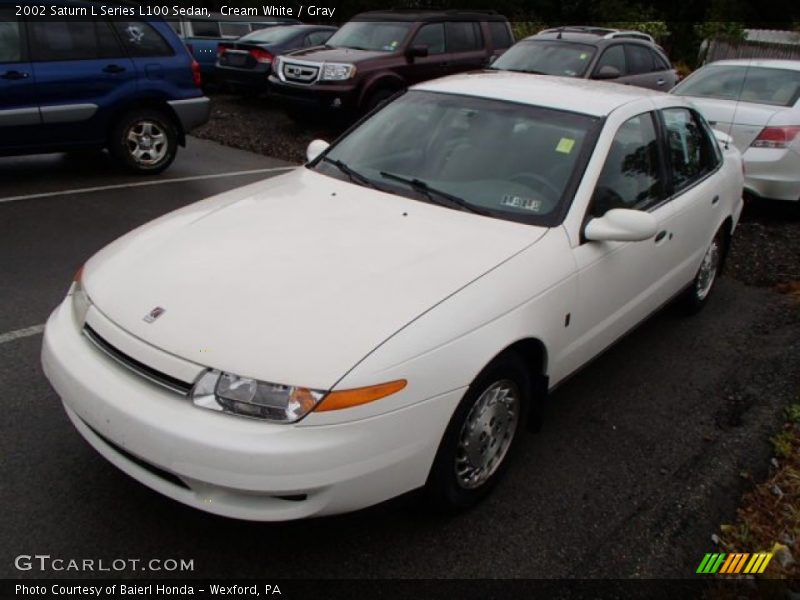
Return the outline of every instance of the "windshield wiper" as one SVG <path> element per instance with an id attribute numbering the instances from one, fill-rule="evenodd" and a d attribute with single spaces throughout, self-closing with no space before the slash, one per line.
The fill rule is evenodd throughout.
<path id="1" fill-rule="evenodd" d="M 322 160 L 331 164 L 336 167 L 349 178 L 351 182 L 356 183 L 383 191 L 382 188 L 370 179 L 357 171 L 354 170 L 345 163 L 340 160 L 332 159 L 327 157 L 323 157 Z"/>
<path id="2" fill-rule="evenodd" d="M 523 73 L 530 74 L 548 75 L 548 73 L 536 70 L 524 69 L 505 68 L 499 67 L 489 67 L 495 70 L 504 71 Z"/>
<path id="3" fill-rule="evenodd" d="M 466 211 L 486 216 L 491 216 L 490 212 L 478 208 L 472 205 L 461 198 L 431 187 L 425 182 L 417 178 L 407 178 L 389 172 L 381 171 L 380 175 L 385 178 L 397 181 L 404 183 L 413 189 L 423 194 L 435 204 L 455 206 Z M 444 203 L 434 200 L 434 196 L 438 196 L 448 201 Z"/>

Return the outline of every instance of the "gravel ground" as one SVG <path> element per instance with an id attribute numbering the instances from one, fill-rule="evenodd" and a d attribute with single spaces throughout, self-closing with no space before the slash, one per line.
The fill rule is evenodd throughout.
<path id="1" fill-rule="evenodd" d="M 234 147 L 297 163 L 304 162 L 305 148 L 312 139 L 320 138 L 332 141 L 345 129 L 341 123 L 328 122 L 316 123 L 296 123 L 275 103 L 265 96 L 244 97 L 228 94 L 214 94 L 212 98 L 212 116 L 209 123 L 193 132 L 194 135 Z M 754 200 L 748 202 L 742 220 L 736 233 L 727 264 L 727 274 L 749 285 L 771 287 L 800 282 L 800 203 L 773 202 Z"/>

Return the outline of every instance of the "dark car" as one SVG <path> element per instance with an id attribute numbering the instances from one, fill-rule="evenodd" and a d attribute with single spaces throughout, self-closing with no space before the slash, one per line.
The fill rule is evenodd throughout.
<path id="1" fill-rule="evenodd" d="M 209 99 L 202 94 L 200 68 L 178 37 L 165 22 L 157 18 L 119 17 L 112 20 L 96 17 L 92 20 L 17 17 L 15 6 L 0 0 L 0 155 L 15 155 L 105 148 L 130 170 L 141 173 L 157 173 L 169 166 L 190 129 L 207 121 L 210 109 Z M 35 6 L 50 11 L 50 7 L 82 7 L 100 14 L 100 5 L 84 2 L 49 2 L 45 0 Z"/>
<path id="2" fill-rule="evenodd" d="M 336 32 L 336 27 L 313 25 L 289 25 L 255 31 L 244 36 L 233 42 L 219 43 L 217 53 L 216 78 L 219 82 L 227 85 L 235 90 L 264 91 L 268 86 L 268 76 L 271 72 L 274 56 L 302 48 L 322 46 Z"/>
<path id="3" fill-rule="evenodd" d="M 484 68 L 513 44 L 513 35 L 507 19 L 493 11 L 417 11 L 392 10 L 359 14 L 344 25 L 329 39 L 324 47 L 297 51 L 277 58 L 269 79 L 272 92 L 285 98 L 295 110 L 301 106 L 359 112 L 370 110 L 397 92 L 412 84 L 450 74 Z"/>
<path id="4" fill-rule="evenodd" d="M 538 74 L 605 80 L 659 90 L 668 91 L 678 82 L 678 76 L 664 52 L 649 35 L 641 32 L 589 27 L 562 27 L 542 31 L 517 43 L 492 65 L 493 69 L 528 72 Z"/>

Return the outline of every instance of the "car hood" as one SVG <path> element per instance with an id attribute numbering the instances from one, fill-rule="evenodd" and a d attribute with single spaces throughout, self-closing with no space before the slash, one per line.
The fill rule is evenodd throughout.
<path id="1" fill-rule="evenodd" d="M 274 382 L 328 389 L 371 351 L 423 313 L 541 238 L 547 229 L 457 211 L 351 184 L 301 168 L 291 173 L 242 188 L 174 212 L 119 239 L 91 259 L 84 270 L 84 285 L 96 308 L 129 333 L 165 351 L 208 366 Z M 156 306 L 164 309 L 163 315 L 150 324 L 143 319 Z"/>
<path id="2" fill-rule="evenodd" d="M 317 62 L 339 62 L 354 63 L 371 59 L 390 56 L 391 52 L 362 50 L 346 48 L 322 48 L 317 47 L 296 51 L 286 55 L 287 60 L 292 58 Z"/>

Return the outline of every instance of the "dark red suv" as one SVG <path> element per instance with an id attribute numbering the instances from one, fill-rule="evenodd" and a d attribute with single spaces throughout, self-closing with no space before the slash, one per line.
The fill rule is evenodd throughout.
<path id="1" fill-rule="evenodd" d="M 309 107 L 361 112 L 370 110 L 395 93 L 414 83 L 460 72 L 484 68 L 515 42 L 507 19 L 493 11 L 420 11 L 391 10 L 362 13 L 341 27 L 323 46 L 297 51 L 277 58 L 269 78 L 271 92 L 287 100 L 292 108 Z"/>

